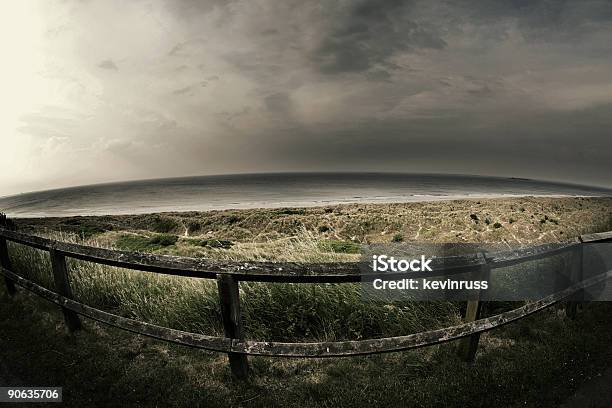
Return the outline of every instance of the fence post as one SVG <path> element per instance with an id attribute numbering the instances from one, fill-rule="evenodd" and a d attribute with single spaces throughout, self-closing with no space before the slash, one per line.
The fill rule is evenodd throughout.
<path id="1" fill-rule="evenodd" d="M 474 361 L 479 343 L 480 333 L 476 333 L 460 340 L 459 349 L 459 354 L 464 361 L 470 362 Z M 464 322 L 472 322 L 479 319 L 481 315 L 483 303 L 480 299 L 481 297 L 481 291 L 479 290 L 474 294 L 474 298 L 467 301 L 466 309 L 464 318 Z M 479 252 L 478 257 L 483 263 L 479 269 L 472 274 L 472 280 L 489 280 L 491 267 L 487 262 L 485 255 Z"/>
<path id="2" fill-rule="evenodd" d="M 572 258 L 570 274 L 571 278 L 570 279 L 572 285 L 583 281 L 584 278 L 583 273 L 583 259 L 584 245 L 580 239 L 580 242 L 573 254 Z M 566 303 L 566 316 L 574 320 L 577 316 L 578 301 L 584 292 L 581 289 L 572 295 L 572 300 Z"/>
<path id="3" fill-rule="evenodd" d="M 10 260 L 8 252 L 8 248 L 6 238 L 0 236 L 0 266 L 9 270 L 11 270 Z M 16 292 L 16 288 L 15 284 L 12 280 L 5 276 L 4 278 L 8 294 L 12 297 Z"/>
<path id="4" fill-rule="evenodd" d="M 243 340 L 243 334 L 240 310 L 239 287 L 239 283 L 234 277 L 224 274 L 219 274 L 217 278 L 219 296 L 220 300 L 221 312 L 225 336 L 231 339 Z M 229 352 L 228 355 L 232 376 L 233 378 L 241 380 L 247 379 L 249 370 L 247 355 Z"/>
<path id="5" fill-rule="evenodd" d="M 50 247 L 49 251 L 50 255 L 54 280 L 57 292 L 61 295 L 69 299 L 73 299 L 73 296 L 69 281 L 66 263 L 65 256 L 54 249 Z M 61 307 L 67 327 L 72 332 L 80 330 L 82 326 L 80 319 L 77 313 L 64 307 Z"/>

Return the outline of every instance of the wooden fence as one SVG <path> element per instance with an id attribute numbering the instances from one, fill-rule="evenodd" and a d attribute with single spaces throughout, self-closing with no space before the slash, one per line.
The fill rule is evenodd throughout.
<path id="1" fill-rule="evenodd" d="M 233 378 L 247 379 L 249 370 L 247 355 L 279 357 L 340 357 L 400 351 L 439 344 L 463 338 L 459 349 L 464 359 L 470 361 L 474 359 L 481 333 L 525 317 L 568 298 L 577 292 L 611 278 L 612 270 L 582 280 L 582 256 L 584 245 L 612 241 L 612 232 L 582 235 L 574 241 L 536 246 L 517 250 L 433 259 L 433 272 L 414 272 L 411 277 L 450 275 L 469 272 L 481 277 L 486 276 L 494 269 L 574 251 L 580 267 L 576 269 L 579 276 L 572 283 L 553 294 L 510 311 L 481 319 L 481 302 L 477 297 L 467 302 L 464 323 L 450 327 L 402 336 L 352 341 L 298 343 L 251 341 L 244 338 L 240 313 L 239 282 L 245 281 L 299 283 L 323 283 L 362 282 L 364 275 L 359 263 L 226 262 L 213 260 L 111 250 L 61 242 L 8 230 L 0 229 L 0 271 L 4 276 L 8 293 L 13 296 L 16 284 L 60 306 L 68 329 L 73 332 L 81 328 L 80 315 L 135 333 L 191 347 L 227 353 Z M 217 280 L 224 333 L 224 338 L 171 329 L 123 317 L 97 309 L 74 300 L 70 285 L 69 271 L 66 265 L 66 257 L 145 272 Z M 7 244 L 7 240 L 49 252 L 56 292 L 43 287 L 15 273 L 12 269 Z M 568 302 L 566 311 L 571 317 L 576 313 L 575 302 Z"/>

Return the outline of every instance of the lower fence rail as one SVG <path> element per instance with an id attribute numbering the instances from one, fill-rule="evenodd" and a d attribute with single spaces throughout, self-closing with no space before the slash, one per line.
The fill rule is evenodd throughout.
<path id="1" fill-rule="evenodd" d="M 219 337 L 187 332 L 138 321 L 103 311 L 86 305 L 47 289 L 3 267 L 0 270 L 3 275 L 18 285 L 58 305 L 62 308 L 111 326 L 146 336 L 196 348 L 232 354 L 275 357 L 304 357 L 309 358 L 342 357 L 402 351 L 439 344 L 482 333 L 523 318 L 553 305 L 569 297 L 576 292 L 612 278 L 612 270 L 599 274 L 539 300 L 500 314 L 450 327 L 402 336 L 354 341 L 298 343 L 251 341 L 237 338 Z"/>

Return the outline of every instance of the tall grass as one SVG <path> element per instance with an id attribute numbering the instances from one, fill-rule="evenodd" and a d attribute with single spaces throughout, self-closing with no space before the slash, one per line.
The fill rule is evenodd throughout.
<path id="1" fill-rule="evenodd" d="M 269 339 L 298 340 L 306 338 L 320 340 L 337 340 L 369 338 L 402 335 L 445 326 L 459 321 L 459 314 L 454 304 L 450 302 L 402 302 L 386 303 L 363 300 L 360 284 L 289 284 L 248 283 L 242 284 L 243 314 L 249 334 L 256 339 L 264 340 Z"/>
<path id="2" fill-rule="evenodd" d="M 390 304 L 378 302 L 363 302 L 360 284 L 289 284 L 242 282 L 240 286 L 242 314 L 247 336 L 252 339 L 285 341 L 296 340 L 329 340 L 356 339 L 406 334 L 456 323 L 459 318 L 457 307 L 451 302 L 401 302 Z M 127 317 L 168 327 L 212 335 L 221 335 L 222 331 L 216 280 L 176 277 L 112 267 L 68 258 L 69 277 L 75 298 L 80 302 Z M 54 289 L 49 257 L 46 252 L 12 243 L 9 249 L 13 266 L 18 273 L 48 288 Z M 294 240 L 287 240 L 284 250 L 296 250 L 302 261 L 321 261 L 315 256 L 320 249 L 316 241 L 301 237 Z M 261 246 L 254 245 L 245 250 L 237 245 L 228 250 L 211 248 L 211 252 L 223 254 L 226 259 L 243 259 L 248 254 L 252 258 L 271 259 Z M 55 234 L 51 238 L 83 243 L 77 235 Z M 335 260 L 346 259 L 345 254 L 330 253 L 328 257 Z M 83 242 L 89 245 L 106 245 L 91 238 Z"/>
<path id="3" fill-rule="evenodd" d="M 192 239 L 182 239 L 173 247 L 160 252 L 170 253 L 187 256 L 202 256 L 222 260 L 241 261 L 246 260 L 279 262 L 283 261 L 302 262 L 340 262 L 355 261 L 359 259 L 360 245 L 350 241 L 321 240 L 315 233 L 302 227 L 295 235 L 278 239 L 269 239 L 262 242 L 234 242 L 231 246 L 199 247 L 191 245 Z"/>

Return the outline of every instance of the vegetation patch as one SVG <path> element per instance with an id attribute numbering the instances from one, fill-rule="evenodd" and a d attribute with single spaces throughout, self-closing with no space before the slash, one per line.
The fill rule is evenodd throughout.
<path id="1" fill-rule="evenodd" d="M 104 233 L 105 231 L 113 229 L 112 225 L 109 225 L 97 222 L 87 218 L 77 217 L 71 217 L 71 218 L 64 219 L 60 225 L 60 229 L 65 232 L 74 233 L 85 239 L 90 238 L 98 234 Z"/>
<path id="2" fill-rule="evenodd" d="M 178 237 L 176 235 L 168 234 L 159 234 L 149 238 L 149 242 L 150 244 L 163 246 L 163 247 L 173 245 L 178 241 Z"/>
<path id="3" fill-rule="evenodd" d="M 324 251 L 328 252 L 343 253 L 356 254 L 361 252 L 361 246 L 357 243 L 351 241 L 331 240 L 323 240 L 319 242 L 319 248 Z"/>
<path id="4" fill-rule="evenodd" d="M 231 225 L 231 224 L 239 223 L 242 219 L 243 218 L 237 215 L 231 215 L 226 218 L 227 223 Z"/>
<path id="5" fill-rule="evenodd" d="M 192 238 L 188 238 L 182 240 L 182 241 L 194 246 L 195 246 L 226 249 L 230 249 L 234 244 L 232 241 L 228 240 L 214 239 L 215 238 L 206 239 Z"/>
<path id="6" fill-rule="evenodd" d="M 152 252 L 175 244 L 178 240 L 178 236 L 170 234 L 157 234 L 151 237 L 133 234 L 122 234 L 116 239 L 115 244 L 116 247 L 123 250 L 143 252 Z"/>
<path id="7" fill-rule="evenodd" d="M 179 223 L 175 219 L 164 216 L 158 215 L 153 217 L 151 221 L 151 229 L 156 232 L 161 233 L 168 233 L 174 231 L 180 227 Z"/>
<path id="8" fill-rule="evenodd" d="M 189 233 L 191 233 L 199 231 L 202 229 L 202 225 L 199 221 L 195 220 L 189 220 L 187 223 L 187 228 Z"/>
<path id="9" fill-rule="evenodd" d="M 306 210 L 305 209 L 295 208 L 283 208 L 278 211 L 279 214 L 286 215 L 304 215 L 306 214 Z"/>

